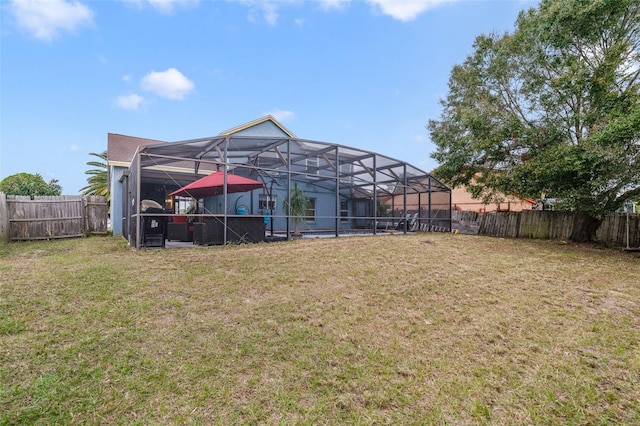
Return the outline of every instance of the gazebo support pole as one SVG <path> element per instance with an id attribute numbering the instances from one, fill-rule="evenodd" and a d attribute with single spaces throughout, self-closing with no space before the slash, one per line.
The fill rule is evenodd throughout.
<path id="1" fill-rule="evenodd" d="M 140 201 L 141 193 L 141 155 L 139 147 L 136 153 L 137 162 L 136 165 L 136 198 L 135 202 L 136 212 L 136 238 L 135 247 L 137 250 L 140 249 L 141 241 L 141 216 L 140 218 L 141 210 L 141 199 Z"/>
<path id="2" fill-rule="evenodd" d="M 407 168 L 405 163 L 403 166 L 403 193 L 404 201 L 403 199 L 404 221 L 404 233 L 406 234 L 408 230 L 407 206 Z"/>
<path id="3" fill-rule="evenodd" d="M 225 139 L 224 153 L 223 178 L 223 210 L 223 244 L 227 244 L 228 235 L 227 230 L 228 222 L 227 218 L 228 208 L 228 169 L 228 151 L 229 139 L 227 136 Z"/>
<path id="4" fill-rule="evenodd" d="M 418 192 L 418 211 L 417 222 L 420 226 L 422 223 L 422 210 L 421 199 L 422 191 Z M 417 229 L 421 229 L 419 225 Z"/>
<path id="5" fill-rule="evenodd" d="M 270 212 L 270 234 L 272 238 L 274 235 L 274 213 L 273 192 L 273 178 L 271 178 L 269 193 L 268 205 Z"/>
<path id="6" fill-rule="evenodd" d="M 432 197 L 431 176 L 429 176 L 428 181 L 428 231 L 431 232 L 432 230 Z"/>
<path id="7" fill-rule="evenodd" d="M 291 209 L 291 204 L 290 202 L 291 194 L 291 141 L 289 138 L 287 141 L 287 198 L 286 196 L 287 204 L 286 229 L 287 240 L 291 239 L 290 231 Z"/>
<path id="8" fill-rule="evenodd" d="M 373 191 L 373 219 L 374 217 L 373 224 L 373 234 L 376 235 L 377 233 L 378 209 L 377 211 L 378 201 L 378 196 L 377 173 L 377 163 L 376 159 L 377 157 L 374 153 L 373 158 L 373 186 L 374 184 Z"/>
<path id="9" fill-rule="evenodd" d="M 452 230 L 452 193 L 451 189 L 448 193 L 449 197 L 448 196 L 449 200 L 448 207 L 449 205 L 448 214 L 449 212 L 448 216 L 449 232 L 453 231 Z"/>
<path id="10" fill-rule="evenodd" d="M 336 189 L 335 200 L 336 204 L 335 211 L 336 216 L 335 219 L 335 236 L 338 237 L 339 235 L 339 231 L 341 215 L 340 190 L 340 164 L 339 153 L 339 149 L 336 145 L 336 170 L 335 174 L 336 180 L 335 184 Z"/>

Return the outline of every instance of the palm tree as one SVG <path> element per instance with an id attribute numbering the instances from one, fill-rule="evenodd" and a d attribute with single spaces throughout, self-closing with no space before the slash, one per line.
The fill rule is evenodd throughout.
<path id="1" fill-rule="evenodd" d="M 110 205 L 110 193 L 108 181 L 107 151 L 100 153 L 91 153 L 89 154 L 103 160 L 102 162 L 96 161 L 90 161 L 86 163 L 89 166 L 98 168 L 85 171 L 85 174 L 90 175 L 87 179 L 88 185 L 80 189 L 83 195 L 92 195 L 105 196 L 107 200 L 107 204 Z"/>
<path id="2" fill-rule="evenodd" d="M 295 182 L 294 187 L 288 199 L 283 204 L 286 213 L 290 208 L 290 213 L 293 217 L 294 229 L 293 235 L 298 236 L 299 235 L 299 224 L 303 221 L 306 215 L 308 206 L 308 201 L 304 192 Z"/>

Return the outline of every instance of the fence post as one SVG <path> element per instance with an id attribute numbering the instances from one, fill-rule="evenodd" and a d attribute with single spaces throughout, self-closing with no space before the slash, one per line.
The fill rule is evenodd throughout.
<path id="1" fill-rule="evenodd" d="M 9 214 L 6 199 L 6 195 L 2 192 L 0 192 L 0 243 L 6 243 L 10 242 L 9 218 Z"/>
<path id="2" fill-rule="evenodd" d="M 86 195 L 82 195 L 81 200 L 82 205 L 83 223 L 82 222 L 84 238 L 85 236 L 86 238 L 89 234 L 89 232 L 90 227 L 89 223 L 88 200 Z"/>

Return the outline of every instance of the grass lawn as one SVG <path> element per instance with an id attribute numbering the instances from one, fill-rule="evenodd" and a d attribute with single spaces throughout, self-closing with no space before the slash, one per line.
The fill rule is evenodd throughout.
<path id="1" fill-rule="evenodd" d="M 254 245 L 134 251 L 119 237 L 96 237 L 61 241 L 0 245 L 0 424 L 222 424 L 404 424 L 573 425 L 640 424 L 640 259 L 637 254 L 550 241 L 514 240 L 451 234 L 316 239 Z"/>

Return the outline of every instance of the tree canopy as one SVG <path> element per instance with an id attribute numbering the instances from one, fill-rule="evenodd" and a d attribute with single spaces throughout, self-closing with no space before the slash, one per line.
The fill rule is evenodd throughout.
<path id="1" fill-rule="evenodd" d="M 90 175 L 87 179 L 88 185 L 79 190 L 85 195 L 95 195 L 107 197 L 107 202 L 110 203 L 110 193 L 108 179 L 107 152 L 106 150 L 101 153 L 89 153 L 102 161 L 91 161 L 87 162 L 87 165 L 96 168 L 85 171 L 85 174 Z"/>
<path id="2" fill-rule="evenodd" d="M 36 196 L 59 196 L 62 192 L 62 187 L 58 184 L 58 180 L 53 179 L 48 183 L 46 183 L 40 174 L 18 173 L 7 177 L 0 182 L 0 192 L 3 192 L 8 195 L 20 195 L 33 197 Z"/>
<path id="3" fill-rule="evenodd" d="M 437 148 L 431 156 L 441 164 L 434 173 L 452 186 L 466 185 L 476 197 L 492 202 L 499 192 L 533 198 L 550 197 L 558 199 L 560 206 L 595 215 L 617 209 L 627 200 L 640 196 L 640 3 L 636 0 L 542 0 L 538 7 L 519 14 L 513 33 L 482 35 L 476 39 L 473 52 L 462 65 L 455 66 L 450 75 L 448 96 L 441 103 L 443 108 L 440 118 L 427 123 L 431 138 Z"/>

